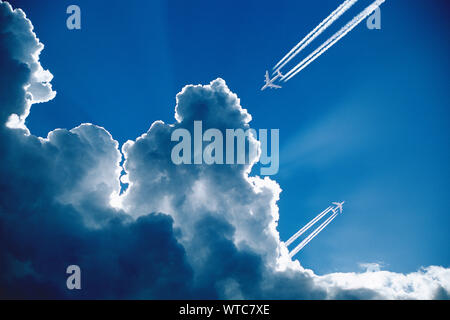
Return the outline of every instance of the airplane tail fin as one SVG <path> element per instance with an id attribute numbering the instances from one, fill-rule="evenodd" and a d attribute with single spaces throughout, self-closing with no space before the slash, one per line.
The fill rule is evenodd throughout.
<path id="1" fill-rule="evenodd" d="M 280 77 L 284 77 L 284 75 L 279 71 L 281 70 L 277 70 L 277 72 Z"/>

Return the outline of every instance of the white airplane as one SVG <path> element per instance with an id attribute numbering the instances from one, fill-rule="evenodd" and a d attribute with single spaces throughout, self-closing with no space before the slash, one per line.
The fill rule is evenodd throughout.
<path id="1" fill-rule="evenodd" d="M 277 74 L 274 78 L 270 79 L 269 73 L 270 72 L 266 71 L 265 78 L 265 85 L 261 88 L 261 92 L 262 91 L 269 87 L 269 88 L 273 88 L 277 89 L 282 87 L 278 85 L 275 85 L 273 82 L 277 79 L 283 77 L 283 76 L 279 70 L 277 70 Z"/>
<path id="2" fill-rule="evenodd" d="M 344 201 L 340 202 L 341 203 L 337 202 L 333 202 L 333 204 L 337 206 L 337 207 L 333 209 L 333 212 L 337 212 L 334 210 L 339 209 L 340 213 L 342 213 L 343 209 L 343 204 L 346 202 Z"/>

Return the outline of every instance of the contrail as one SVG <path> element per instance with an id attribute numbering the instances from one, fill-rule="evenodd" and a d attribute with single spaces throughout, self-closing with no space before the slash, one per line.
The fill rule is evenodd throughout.
<path id="1" fill-rule="evenodd" d="M 325 30 L 354 4 L 359 0 L 346 0 L 334 11 L 313 30 L 304 38 L 287 54 L 274 66 L 274 71 L 279 70 L 284 66 L 299 53 L 310 43 L 317 37 Z"/>
<path id="2" fill-rule="evenodd" d="M 330 206 L 322 212 L 320 213 L 313 219 L 309 222 L 292 236 L 285 242 L 286 246 L 288 246 L 293 242 L 300 236 L 305 232 L 318 221 L 331 210 L 332 207 Z"/>
<path id="3" fill-rule="evenodd" d="M 381 5 L 386 0 L 376 0 L 364 10 L 356 16 L 348 23 L 330 38 L 312 53 L 293 68 L 286 74 L 281 78 L 285 83 L 298 73 L 305 68 L 312 62 L 325 52 L 332 46 L 349 32 L 352 30 L 363 20 Z"/>
<path id="4" fill-rule="evenodd" d="M 324 222 L 317 228 L 306 238 L 296 247 L 292 250 L 289 254 L 291 258 L 296 254 L 305 246 L 315 237 L 340 213 L 336 212 L 332 215 Z"/>
<path id="5" fill-rule="evenodd" d="M 301 242 L 305 242 L 304 243 L 303 247 L 307 244 L 314 238 L 330 223 L 331 223 L 334 218 L 339 214 L 338 212 L 334 212 L 325 222 L 315 230 L 306 238 Z"/>
<path id="6" fill-rule="evenodd" d="M 334 11 L 325 19 L 313 30 L 306 36 L 287 54 L 275 65 L 273 69 L 279 69 L 282 67 L 276 68 L 286 59 L 296 50 L 301 46 L 312 36 L 320 29 L 330 20 L 351 2 L 353 2 L 353 0 L 346 0 Z M 351 6 L 345 9 L 346 10 Z M 320 31 L 322 32 L 324 29 Z M 354 1 L 355 2 L 358 0 Z"/>
<path id="7" fill-rule="evenodd" d="M 317 228 L 306 238 L 295 248 L 289 253 L 290 257 L 292 257 L 296 254 L 304 247 L 314 238 L 339 214 L 336 212 L 331 216 Z"/>

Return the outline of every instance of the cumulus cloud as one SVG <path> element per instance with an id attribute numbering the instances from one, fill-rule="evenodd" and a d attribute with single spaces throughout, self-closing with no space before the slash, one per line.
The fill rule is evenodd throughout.
<path id="1" fill-rule="evenodd" d="M 424 299 L 437 298 L 442 299 L 445 292 L 448 294 L 450 289 L 450 269 L 436 266 L 431 266 L 409 274 L 403 274 L 377 270 L 371 270 L 361 273 L 334 273 L 326 275 L 317 279 L 317 283 L 326 288 L 329 294 L 339 296 L 342 289 L 355 290 L 363 288 L 369 289 L 376 293 L 380 298 L 389 299 Z"/>
<path id="2" fill-rule="evenodd" d="M 229 90 L 224 80 L 216 79 L 207 85 L 187 86 L 176 96 L 175 123 L 154 122 L 148 131 L 134 141 L 129 141 L 121 148 L 106 129 L 90 124 L 83 124 L 71 130 L 59 129 L 50 132 L 45 139 L 34 136 L 26 129 L 25 121 L 33 103 L 45 102 L 56 97 L 50 83 L 52 75 L 40 65 L 39 56 L 43 46 L 36 37 L 31 23 L 21 11 L 0 0 L 0 147 L 2 151 L 0 168 L 0 298 L 233 298 L 298 299 L 447 298 L 450 291 L 449 270 L 441 267 L 431 267 L 406 275 L 373 269 L 359 273 L 338 273 L 320 276 L 291 260 L 277 230 L 279 215 L 277 204 L 281 190 L 278 184 L 267 177 L 249 176 L 251 165 L 174 165 L 171 160 L 171 133 L 178 128 L 192 129 L 194 120 L 202 120 L 203 129 L 250 129 L 251 116 L 241 105 L 238 96 Z M 82 290 L 68 291 L 65 286 L 65 268 L 72 264 L 80 265 L 82 272 Z M 120 197 L 120 180 L 130 185 Z M 257 141 L 250 137 L 248 143 L 258 145 Z"/>
<path id="3" fill-rule="evenodd" d="M 21 10 L 15 10 L 11 15 L 12 9 L 8 3 L 3 2 L 0 14 L 0 34 L 2 41 L 0 50 L 1 60 L 0 69 L 4 75 L 8 75 L 8 77 L 2 77 L 0 84 L 2 88 L 1 96 L 2 106 L 0 116 L 0 121 L 4 124 L 4 117 L 8 116 L 9 120 L 7 124 L 11 127 L 17 127 L 25 129 L 24 122 L 30 111 L 31 104 L 49 101 L 55 96 L 56 92 L 53 91 L 50 82 L 53 76 L 48 70 L 44 70 L 39 62 L 39 55 L 44 46 L 39 41 L 33 31 L 33 27 L 30 20 L 26 19 L 25 13 Z M 25 87 L 21 91 L 14 87 L 19 82 L 23 83 Z"/>

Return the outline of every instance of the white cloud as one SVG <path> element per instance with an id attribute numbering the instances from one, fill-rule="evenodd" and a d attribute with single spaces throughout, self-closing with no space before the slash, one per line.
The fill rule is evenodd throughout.
<path id="1" fill-rule="evenodd" d="M 368 271 L 361 273 L 333 273 L 321 277 L 317 277 L 316 281 L 319 285 L 324 287 L 331 296 L 335 295 L 342 290 L 370 289 L 376 292 L 380 298 L 387 299 L 433 299 L 442 289 L 448 293 L 450 290 L 450 269 L 437 266 L 430 266 L 413 273 L 405 274 L 397 273 L 386 271 Z"/>

